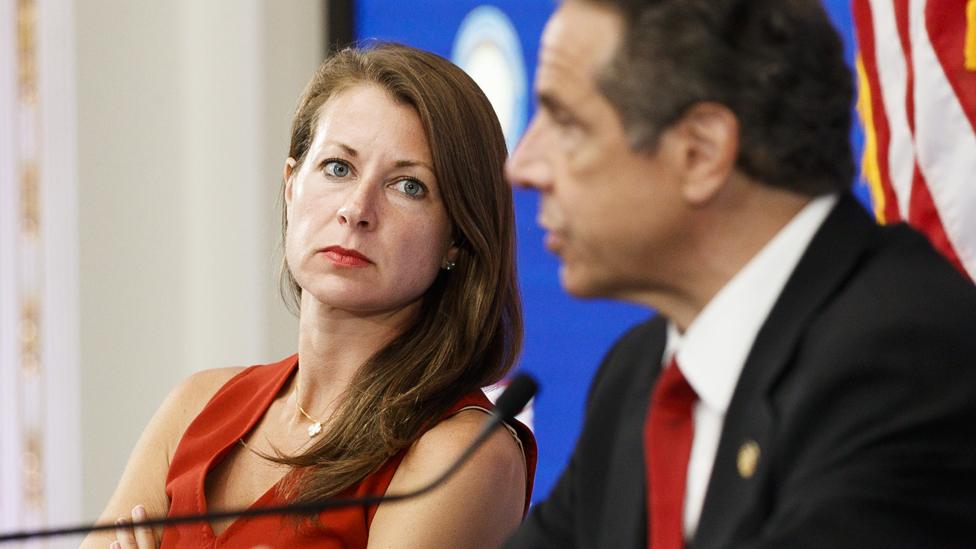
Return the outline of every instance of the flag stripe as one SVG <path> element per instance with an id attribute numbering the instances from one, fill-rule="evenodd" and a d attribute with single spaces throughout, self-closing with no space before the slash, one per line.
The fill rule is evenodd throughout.
<path id="1" fill-rule="evenodd" d="M 905 104 L 906 115 L 910 133 L 914 134 L 915 115 L 914 110 L 914 68 L 911 63 L 912 47 L 909 19 L 909 0 L 891 0 L 897 33 L 901 46 L 901 50 L 906 64 L 907 84 Z"/>
<path id="2" fill-rule="evenodd" d="M 954 254 L 966 268 L 970 276 L 976 278 L 976 195 L 972 182 L 976 170 L 976 136 L 959 100 L 945 74 L 930 41 L 926 23 L 926 0 L 910 0 L 911 12 L 912 62 L 917 81 L 914 87 L 916 104 L 915 141 L 918 165 L 925 181 L 929 182 L 927 192 L 913 192 L 913 207 L 919 207 L 919 216 L 924 215 L 935 231 L 942 230 L 951 246 L 944 247 L 943 251 L 951 258 Z M 925 194 L 930 194 L 932 218 L 928 216 L 928 206 Z M 916 196 L 920 198 L 917 205 L 914 200 Z"/>
<path id="3" fill-rule="evenodd" d="M 890 131 L 890 140 L 887 153 L 890 185 L 896 197 L 898 208 L 903 217 L 907 217 L 914 169 L 914 155 L 910 120 L 906 112 L 909 88 L 909 69 L 902 40 L 875 40 L 876 66 L 882 99 Z M 875 37 L 885 37 L 900 36 L 892 0 L 871 0 L 870 5 Z"/>
<path id="4" fill-rule="evenodd" d="M 966 10 L 966 19 L 967 23 L 965 43 L 965 68 L 970 71 L 976 71 L 976 0 L 969 0 Z"/>
<path id="5" fill-rule="evenodd" d="M 859 54 L 855 61 L 857 79 L 860 92 L 857 102 L 857 109 L 864 123 L 865 138 L 862 159 L 862 176 L 866 181 L 869 187 L 874 214 L 880 222 L 885 223 L 888 218 L 885 211 L 888 202 L 885 195 L 886 186 L 880 171 L 878 139 L 872 103 L 873 98 L 862 58 Z"/>
<path id="6" fill-rule="evenodd" d="M 875 214 L 879 221 L 886 223 L 896 222 L 902 219 L 895 194 L 891 184 L 888 154 L 891 139 L 889 125 L 883 102 L 877 67 L 871 8 L 868 0 L 855 0 L 853 7 L 853 16 L 856 23 L 855 29 L 860 50 L 857 66 L 860 92 L 859 105 L 865 125 L 866 140 L 864 158 L 864 172 L 871 190 Z"/>
<path id="7" fill-rule="evenodd" d="M 966 12 L 973 12 L 972 17 L 976 17 L 976 0 L 970 0 L 970 5 L 966 7 L 966 0 L 941 0 L 937 3 L 929 2 L 925 10 L 925 24 L 928 36 L 945 76 L 971 125 L 970 131 L 976 131 L 976 72 L 966 70 L 964 58 L 966 46 L 967 20 Z"/>
<path id="8" fill-rule="evenodd" d="M 976 0 L 851 0 L 859 48 L 858 66 L 861 95 L 858 108 L 867 127 L 864 173 L 870 184 L 877 217 L 885 223 L 903 218 L 923 232 L 956 267 L 976 281 L 976 71 L 966 69 L 976 45 Z"/>
<path id="9" fill-rule="evenodd" d="M 955 267 L 963 273 L 967 272 L 950 241 L 943 225 L 938 211 L 926 184 L 920 184 L 913 187 L 912 194 L 912 211 L 909 218 L 909 223 L 924 233 L 935 248 L 939 250 Z M 921 180 L 922 175 L 916 166 L 916 177 Z"/>

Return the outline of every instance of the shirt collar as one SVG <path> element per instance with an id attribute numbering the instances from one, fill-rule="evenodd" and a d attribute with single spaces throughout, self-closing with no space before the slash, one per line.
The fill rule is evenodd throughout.
<path id="1" fill-rule="evenodd" d="M 813 237 L 837 201 L 837 194 L 830 194 L 812 200 L 757 253 L 709 302 L 683 334 L 669 321 L 668 340 L 665 354 L 666 364 L 675 353 L 680 369 L 704 405 L 723 415 L 727 410 L 747 356 L 761 327 L 790 276 Z"/>

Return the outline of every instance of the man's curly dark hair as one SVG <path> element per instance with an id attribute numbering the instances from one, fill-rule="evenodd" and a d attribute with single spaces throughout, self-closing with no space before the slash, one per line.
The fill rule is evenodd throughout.
<path id="1" fill-rule="evenodd" d="M 853 77 L 843 58 L 843 44 L 818 0 L 572 0 L 587 1 L 615 8 L 624 18 L 625 32 L 614 58 L 604 69 L 599 82 L 602 91 L 619 112 L 635 149 L 653 149 L 662 131 L 680 119 L 690 107 L 700 102 L 715 102 L 726 106 L 736 115 L 740 128 L 740 149 L 736 166 L 746 175 L 768 185 L 812 195 L 847 189 L 853 180 L 855 165 L 850 145 L 853 102 Z"/>

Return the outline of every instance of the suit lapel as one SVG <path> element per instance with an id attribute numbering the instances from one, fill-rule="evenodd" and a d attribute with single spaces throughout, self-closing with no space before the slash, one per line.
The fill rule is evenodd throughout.
<path id="1" fill-rule="evenodd" d="M 646 480 L 643 444 L 643 425 L 654 382 L 661 368 L 661 361 L 666 341 L 666 321 L 661 317 L 656 317 L 652 321 L 652 330 L 638 356 L 623 358 L 634 364 L 635 371 L 627 377 L 628 385 L 618 394 L 624 405 L 619 408 L 622 412 L 616 422 L 617 428 L 607 464 L 608 468 L 604 491 L 598 547 L 646 547 Z"/>
<path id="2" fill-rule="evenodd" d="M 772 456 L 775 415 L 769 397 L 772 386 L 789 365 L 799 339 L 816 313 L 847 278 L 879 229 L 851 195 L 845 194 L 820 228 L 792 274 L 759 333 L 747 359 L 727 412 L 694 544 L 697 549 L 728 546 L 735 540 L 756 534 L 769 513 L 769 473 Z"/>

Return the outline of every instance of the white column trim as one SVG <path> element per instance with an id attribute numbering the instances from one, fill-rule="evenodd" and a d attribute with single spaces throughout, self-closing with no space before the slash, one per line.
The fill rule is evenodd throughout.
<path id="1" fill-rule="evenodd" d="M 44 419 L 44 460 L 47 520 L 52 524 L 74 523 L 88 517 L 81 517 L 81 436 L 79 309 L 79 249 L 76 102 L 74 2 L 59 0 L 38 0 L 38 92 L 40 108 L 40 157 L 41 161 L 40 200 L 42 206 L 41 225 L 41 252 L 44 269 L 41 282 L 41 329 L 44 336 L 41 350 L 43 363 L 46 412 Z M 64 539 L 65 546 L 77 546 L 78 539 Z"/>
<path id="2" fill-rule="evenodd" d="M 2 532 L 79 522 L 81 497 L 78 308 L 78 273 L 75 75 L 74 71 L 74 3 L 61 0 L 37 0 L 25 3 L 34 15 L 24 56 L 18 51 L 18 0 L 0 0 L 0 241 L 0 487 L 0 528 Z M 37 168 L 37 231 L 24 231 L 25 212 L 22 200 L 24 168 L 29 165 Z M 25 370 L 24 331 L 25 303 L 36 303 L 37 370 Z M 25 492 L 27 449 L 36 449 L 38 458 L 31 466 L 39 477 L 39 507 L 31 507 Z M 26 58 L 35 63 L 36 100 L 23 102 L 20 92 L 19 67 Z M 23 547 L 75 547 L 78 539 L 64 538 L 27 544 Z"/>
<path id="3" fill-rule="evenodd" d="M 8 488 L 19 484 L 21 466 L 20 461 L 20 433 L 17 410 L 17 388 L 18 348 L 17 323 L 19 304 L 16 285 L 19 278 L 17 255 L 18 221 L 20 217 L 17 207 L 20 201 L 18 183 L 15 173 L 15 125 L 7 122 L 14 120 L 16 99 L 16 43 L 15 0 L 0 0 L 0 120 L 4 121 L 0 126 L 0 486 L 6 487 L 0 491 L 0 529 L 10 530 L 17 526 L 17 518 L 20 505 L 20 491 Z"/>

